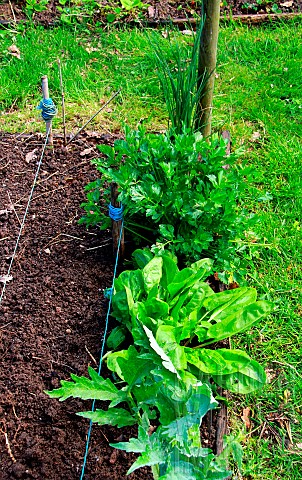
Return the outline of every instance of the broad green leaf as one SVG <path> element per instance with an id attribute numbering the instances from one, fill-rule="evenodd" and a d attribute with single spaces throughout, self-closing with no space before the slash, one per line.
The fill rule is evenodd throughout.
<path id="1" fill-rule="evenodd" d="M 129 311 L 127 298 L 125 290 L 124 289 L 121 291 L 115 292 L 112 298 L 112 316 L 120 321 L 121 321 L 125 322 L 128 317 L 129 317 Z"/>
<path id="2" fill-rule="evenodd" d="M 175 335 L 179 340 L 180 341 L 189 338 L 195 334 L 196 325 L 197 323 L 197 319 L 192 318 L 188 318 L 184 323 L 185 324 L 181 324 L 176 328 L 175 329 Z"/>
<path id="3" fill-rule="evenodd" d="M 162 257 L 163 260 L 162 277 L 160 284 L 167 290 L 168 285 L 172 283 L 175 276 L 178 273 L 177 260 L 175 257 L 172 257 L 166 253 L 164 253 Z"/>
<path id="4" fill-rule="evenodd" d="M 176 341 L 174 333 L 174 327 L 166 325 L 162 325 L 157 329 L 156 336 L 156 340 L 158 344 L 167 354 L 176 368 L 180 370 L 185 370 L 187 366 L 186 356 L 185 354 L 184 347 L 178 344 Z"/>
<path id="5" fill-rule="evenodd" d="M 113 383 L 109 379 L 105 379 L 97 374 L 91 367 L 88 367 L 88 371 L 91 379 L 83 376 L 78 376 L 71 374 L 72 381 L 61 381 L 61 387 L 52 391 L 45 391 L 52 398 L 57 398 L 61 401 L 65 401 L 68 397 L 79 398 L 85 400 L 89 399 L 104 400 L 115 400 L 119 398 L 120 392 Z"/>
<path id="6" fill-rule="evenodd" d="M 153 299 L 158 297 L 159 293 L 159 284 L 158 286 L 157 284 L 153 286 L 148 293 L 146 302 L 147 301 L 151 301 Z M 144 300 L 145 302 L 145 297 Z"/>
<path id="7" fill-rule="evenodd" d="M 231 448 L 232 455 L 234 459 L 234 460 L 238 466 L 239 469 L 243 468 L 242 467 L 243 452 L 243 448 L 241 444 L 237 441 L 235 440 L 233 441 L 232 441 L 230 446 Z"/>
<path id="8" fill-rule="evenodd" d="M 138 267 L 138 268 L 143 269 L 152 259 L 154 255 L 152 253 L 149 249 L 137 249 L 133 252 L 132 256 Z"/>
<path id="9" fill-rule="evenodd" d="M 186 403 L 186 406 L 188 413 L 195 415 L 202 418 L 206 414 L 208 410 L 217 408 L 218 403 L 213 396 L 212 391 L 208 385 L 203 384 L 196 387 L 193 391 L 190 397 Z"/>
<path id="10" fill-rule="evenodd" d="M 171 316 L 175 319 L 177 319 L 180 311 L 186 301 L 188 297 L 189 292 L 186 289 L 183 293 L 176 297 L 174 297 L 174 300 L 177 300 L 177 302 L 173 307 L 170 312 Z"/>
<path id="11" fill-rule="evenodd" d="M 107 357 L 106 362 L 107 360 L 107 365 L 108 369 L 114 372 L 123 380 L 124 380 L 123 374 L 117 360 L 120 358 L 124 358 L 128 359 L 129 354 L 128 350 L 121 350 L 119 351 L 110 353 Z"/>
<path id="12" fill-rule="evenodd" d="M 236 373 L 247 366 L 251 361 L 250 357 L 245 352 L 238 350 L 219 349 L 213 350 L 203 348 L 197 349 L 185 348 L 186 357 L 188 362 L 192 364 L 204 373 L 211 375 L 225 375 L 233 373 Z"/>
<path id="13" fill-rule="evenodd" d="M 166 354 L 163 349 L 159 346 L 151 330 L 150 330 L 145 326 L 143 325 L 144 330 L 149 340 L 150 344 L 151 347 L 162 360 L 162 364 L 166 369 L 175 374 L 179 378 L 180 378 L 178 373 L 175 367 L 170 359 Z"/>
<path id="14" fill-rule="evenodd" d="M 230 315 L 226 317 L 220 322 L 213 325 L 208 329 L 207 334 L 207 339 L 214 339 L 215 342 L 231 336 L 240 332 L 248 329 L 252 326 L 262 318 L 266 316 L 272 311 L 273 305 L 272 303 L 265 301 L 258 301 L 244 308 L 240 311 Z"/>
<path id="15" fill-rule="evenodd" d="M 188 316 L 192 311 L 196 310 L 200 310 L 200 308 L 204 306 L 203 304 L 205 299 L 211 296 L 215 295 L 213 291 L 210 286 L 202 281 L 198 281 L 191 289 L 192 293 L 193 291 L 192 297 L 188 303 L 186 305 L 186 311 Z"/>
<path id="16" fill-rule="evenodd" d="M 104 154 L 109 158 L 113 165 L 115 162 L 115 152 L 114 148 L 108 145 L 102 144 L 100 145 L 97 146 L 97 147 L 100 152 Z"/>
<path id="17" fill-rule="evenodd" d="M 118 374 L 118 376 L 128 384 L 130 389 L 136 382 L 140 382 L 143 377 L 147 375 L 152 367 L 149 361 L 141 358 L 135 347 L 131 345 L 128 350 L 121 351 L 112 353 L 107 357 L 107 364 L 108 368 Z"/>
<path id="18" fill-rule="evenodd" d="M 158 323 L 155 319 L 148 316 L 146 309 L 146 304 L 143 302 L 139 302 L 137 305 L 137 319 L 141 324 L 147 326 L 150 330 L 154 331 Z M 131 333 L 133 334 L 133 330 Z"/>
<path id="19" fill-rule="evenodd" d="M 123 290 L 123 287 L 128 287 L 131 291 L 132 296 L 135 302 L 137 301 L 144 290 L 144 284 L 142 272 L 140 269 L 132 271 L 123 271 L 115 281 L 114 286 L 116 292 Z"/>
<path id="20" fill-rule="evenodd" d="M 146 403 L 151 405 L 155 405 L 156 404 L 156 400 L 159 390 L 161 386 L 159 383 L 154 383 L 151 385 L 147 385 L 144 383 L 141 385 L 137 385 L 133 387 L 132 392 L 138 403 Z"/>
<path id="21" fill-rule="evenodd" d="M 185 403 L 188 399 L 191 394 L 191 387 L 198 384 L 198 380 L 192 375 L 188 372 L 180 372 L 180 380 L 171 372 L 161 366 L 157 368 L 152 370 L 152 373 L 156 382 L 161 382 L 162 386 L 160 391 L 162 395 L 167 397 L 171 401 L 181 403 Z M 177 406 L 176 411 L 179 410 Z"/>
<path id="22" fill-rule="evenodd" d="M 127 360 L 122 357 L 117 360 L 122 372 L 124 378 L 130 388 L 135 384 L 141 383 L 144 377 L 148 375 L 152 366 L 148 360 L 142 358 L 137 354 L 132 353 Z"/>
<path id="23" fill-rule="evenodd" d="M 155 319 L 159 319 L 161 318 L 163 319 L 168 315 L 169 311 L 169 305 L 165 302 L 157 298 L 152 297 L 149 301 L 148 299 L 144 304 L 146 309 L 146 315 Z"/>
<path id="24" fill-rule="evenodd" d="M 211 326 L 211 324 L 207 322 L 202 321 L 196 326 L 195 333 L 199 342 L 202 343 L 206 339 L 208 330 Z"/>
<path id="25" fill-rule="evenodd" d="M 210 275 L 211 272 L 213 267 L 213 260 L 206 258 L 204 259 L 202 259 L 192 264 L 191 265 L 191 269 L 196 273 L 202 271 L 204 272 L 200 275 L 204 278 L 205 278 Z"/>
<path id="26" fill-rule="evenodd" d="M 247 394 L 261 388 L 265 385 L 266 381 L 266 377 L 264 369 L 255 361 L 253 359 L 246 367 L 242 368 L 239 372 L 228 375 L 218 376 L 213 376 L 213 380 L 220 386 L 233 392 L 239 394 Z"/>
<path id="27" fill-rule="evenodd" d="M 218 293 L 208 298 L 204 301 L 204 307 L 211 311 L 211 315 L 206 319 L 210 322 L 213 320 L 220 322 L 229 315 L 241 310 L 245 307 L 255 302 L 257 297 L 256 289 L 248 287 L 241 287 L 241 288 L 230 290 L 223 292 Z"/>
<path id="28" fill-rule="evenodd" d="M 121 326 L 116 326 L 111 332 L 107 339 L 107 345 L 109 349 L 115 349 L 121 344 L 122 344 L 125 339 L 125 329 Z"/>
<path id="29" fill-rule="evenodd" d="M 170 442 L 176 442 L 180 447 L 184 447 L 189 441 L 190 429 L 195 426 L 199 427 L 201 420 L 197 415 L 186 414 L 177 418 L 168 425 L 163 427 L 163 433 L 167 438 Z"/>
<path id="30" fill-rule="evenodd" d="M 135 314 L 134 309 L 134 299 L 132 294 L 132 290 L 127 286 L 125 284 L 124 289 L 125 289 L 128 306 L 130 316 L 133 316 L 131 315 Z"/>
<path id="31" fill-rule="evenodd" d="M 116 426 L 120 428 L 133 425 L 137 423 L 137 418 L 130 414 L 127 410 L 119 408 L 109 408 L 107 411 L 98 409 L 94 412 L 90 411 L 91 412 L 80 412 L 76 415 L 86 418 L 90 419 L 91 421 L 100 425 L 109 425 Z"/>
<path id="32" fill-rule="evenodd" d="M 172 283 L 168 284 L 167 288 L 172 298 L 178 293 L 182 291 L 187 284 L 189 280 L 193 277 L 194 272 L 191 268 L 187 268 L 180 270 L 175 276 Z"/>
<path id="33" fill-rule="evenodd" d="M 154 257 L 143 269 L 142 271 L 145 288 L 146 292 L 148 293 L 154 286 L 159 285 L 162 275 L 162 269 L 163 261 L 161 257 Z"/>
<path id="34" fill-rule="evenodd" d="M 155 405 L 158 409 L 160 413 L 159 419 L 161 425 L 167 425 L 169 424 L 176 419 L 177 413 L 179 406 L 179 402 L 174 401 L 169 395 L 166 395 L 162 393 L 159 393 L 156 398 Z"/>
<path id="35" fill-rule="evenodd" d="M 206 269 L 200 269 L 195 271 L 191 268 L 185 268 L 178 273 L 174 278 L 172 284 L 168 285 L 168 290 L 171 296 L 174 297 L 178 294 L 184 293 L 186 291 L 189 296 L 191 288 L 202 280 L 204 280 L 207 275 Z M 207 289 L 207 294 L 211 295 L 210 291 L 211 290 Z"/>

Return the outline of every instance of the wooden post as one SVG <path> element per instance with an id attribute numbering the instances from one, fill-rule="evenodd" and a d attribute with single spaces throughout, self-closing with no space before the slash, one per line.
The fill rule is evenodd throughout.
<path id="1" fill-rule="evenodd" d="M 200 113 L 199 115 L 200 121 L 199 120 L 200 129 L 204 136 L 207 137 L 211 135 L 211 127 L 212 109 L 213 95 L 215 76 L 217 49 L 219 23 L 220 11 L 220 0 L 203 0 L 202 12 L 201 13 L 205 23 L 202 31 L 201 38 L 199 60 L 199 78 L 208 78 L 205 87 L 205 92 L 201 99 L 199 107 Z"/>
<path id="2" fill-rule="evenodd" d="M 124 253 L 124 231 L 123 229 L 122 234 L 120 234 L 121 230 L 122 226 L 122 220 L 116 221 L 112 220 L 112 227 L 113 247 L 113 251 L 114 255 L 117 253 L 119 242 L 120 235 L 121 235 L 121 239 L 119 257 L 123 259 Z M 118 186 L 114 181 L 111 185 L 111 205 L 116 208 L 120 207 L 120 202 L 117 201 L 118 195 Z"/>
<path id="3" fill-rule="evenodd" d="M 46 100 L 47 100 L 51 97 L 49 97 L 48 78 L 47 76 L 42 76 L 42 80 L 41 78 L 42 84 L 42 89 L 43 99 Z M 47 122 L 46 120 L 46 133 L 50 132 L 49 133 L 48 140 L 48 144 L 51 146 L 53 146 L 53 142 L 52 125 L 52 120 L 48 120 Z"/>

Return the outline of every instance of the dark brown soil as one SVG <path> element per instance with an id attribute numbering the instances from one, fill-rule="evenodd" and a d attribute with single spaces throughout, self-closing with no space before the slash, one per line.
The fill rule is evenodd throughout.
<path id="1" fill-rule="evenodd" d="M 70 379 L 70 373 L 86 376 L 88 365 L 97 368 L 103 336 L 107 304 L 101 291 L 112 284 L 113 266 L 111 232 L 87 231 L 77 224 L 81 214 L 80 204 L 84 199 L 83 187 L 97 176 L 89 161 L 97 154 L 96 144 L 114 142 L 114 136 L 86 132 L 64 150 L 61 138 L 55 138 L 54 150 L 47 149 L 44 158 L 11 273 L 13 279 L 6 284 L 6 291 L 0 306 L 0 476 L 0 480 L 22 479 L 79 480 L 89 422 L 76 416 L 76 412 L 90 409 L 92 403 L 72 400 L 61 403 L 48 397 L 43 390 L 58 388 L 61 379 Z M 16 136 L 0 133 L 0 278 L 7 274 L 45 138 L 41 135 Z M 141 480 L 152 480 L 150 469 L 140 469 L 127 478 L 126 473 L 135 456 L 111 449 L 109 443 L 121 440 L 121 429 L 93 426 L 85 480 Z M 217 416 L 215 412 L 206 419 L 202 432 L 203 446 L 215 448 L 215 427 Z M 123 441 L 136 434 L 135 429 L 122 429 Z M 0 295 L 3 286 L 0 279 Z"/>
<path id="2" fill-rule="evenodd" d="M 124 11 L 116 15 L 116 21 L 128 22 L 135 20 L 141 21 L 145 19 L 151 21 L 156 21 L 172 19 L 186 19 L 194 16 L 200 12 L 200 0 L 187 0 L 183 1 L 169 0 L 143 0 L 148 5 L 147 9 L 132 11 L 127 15 Z M 302 11 L 302 0 L 225 0 L 221 2 L 221 15 L 245 15 L 247 14 L 256 15 L 278 13 L 296 13 Z M 24 9 L 26 2 L 25 0 L 12 0 L 10 5 L 8 0 L 0 1 L 0 21 L 13 21 L 15 16 L 16 20 L 27 19 L 26 14 Z M 41 12 L 34 12 L 33 18 L 36 23 L 51 24 L 59 19 L 61 14 L 57 7 L 62 7 L 57 0 L 50 0 L 45 11 Z M 94 9 L 93 17 L 95 21 L 101 21 L 107 23 L 107 17 L 108 13 L 114 13 L 116 7 L 120 3 L 117 1 L 100 0 L 98 8 Z M 81 9 L 82 19 L 85 20 L 85 15 L 91 15 L 87 3 L 83 0 Z M 69 2 L 66 2 L 65 7 L 69 9 Z"/>
<path id="3" fill-rule="evenodd" d="M 46 396 L 42 391 L 59 387 L 59 379 L 68 379 L 71 373 L 86 375 L 88 365 L 97 366 L 102 338 L 107 304 L 101 290 L 111 285 L 113 268 L 112 261 L 112 246 L 103 246 L 110 238 L 110 233 L 87 232 L 77 222 L 81 215 L 80 204 L 84 197 L 83 188 L 95 175 L 94 167 L 90 166 L 90 158 L 96 154 L 95 143 L 102 140 L 110 142 L 112 137 L 84 137 L 74 142 L 67 153 L 56 140 L 54 153 L 47 150 L 12 271 L 13 278 L 7 285 L 6 293 L 0 308 L 0 480 L 24 479 L 71 480 L 78 479 L 84 453 L 88 422 L 76 416 L 75 412 L 91 408 L 91 404 L 73 400 L 61 403 Z M 0 276 L 6 274 L 37 166 L 43 140 L 41 136 L 16 137 L 0 133 Z M 115 452 L 108 443 L 117 440 L 121 433 L 118 429 L 94 426 L 85 480 L 150 479 L 152 474 L 146 469 L 126 477 L 126 472 L 133 461 L 133 456 Z M 34 150 L 36 155 L 27 164 L 25 155 Z M 89 147 L 94 147 L 86 157 L 80 153 Z M 125 430 L 124 439 L 132 432 Z"/>

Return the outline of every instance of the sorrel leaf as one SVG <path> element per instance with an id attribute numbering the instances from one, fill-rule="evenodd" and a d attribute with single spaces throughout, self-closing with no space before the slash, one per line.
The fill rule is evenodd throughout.
<path id="1" fill-rule="evenodd" d="M 268 315 L 271 311 L 273 306 L 272 303 L 265 301 L 259 301 L 246 305 L 242 310 L 234 311 L 231 306 L 228 308 L 229 316 L 225 310 L 222 320 L 211 326 L 207 331 L 206 339 L 213 339 L 213 343 L 248 329 L 251 327 L 262 318 Z"/>
<path id="2" fill-rule="evenodd" d="M 258 362 L 252 360 L 249 364 L 244 367 L 240 368 L 237 373 L 233 373 L 228 375 L 223 375 L 213 376 L 213 380 L 220 386 L 233 392 L 239 394 L 246 394 L 251 392 L 260 388 L 264 385 L 266 381 L 266 377 L 264 369 L 260 366 Z"/>

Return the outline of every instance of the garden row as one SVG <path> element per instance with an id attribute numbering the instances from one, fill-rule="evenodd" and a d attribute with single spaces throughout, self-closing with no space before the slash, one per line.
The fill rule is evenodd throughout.
<path id="1" fill-rule="evenodd" d="M 118 322 L 107 339 L 108 352 L 100 359 L 106 362 L 110 374 L 102 376 L 89 367 L 90 378 L 72 375 L 72 381 L 61 381 L 61 387 L 48 393 L 51 397 L 65 400 L 70 397 L 107 401 L 106 407 L 78 414 L 101 425 L 138 426 L 137 438 L 113 444 L 115 448 L 140 454 L 128 473 L 144 466 L 151 466 L 155 480 L 223 479 L 231 475 L 226 464 L 230 451 L 240 465 L 242 451 L 239 444 L 231 437 L 225 438 L 225 450 L 218 457 L 201 443 L 200 430 L 205 414 L 219 406 L 217 386 L 238 394 L 250 393 L 262 387 L 266 381 L 264 369 L 242 350 L 225 348 L 224 340 L 249 329 L 272 310 L 272 303 L 257 299 L 256 289 L 244 286 L 216 293 L 211 289 L 208 279 L 213 274 L 227 284 L 243 280 L 245 271 L 244 252 L 247 247 L 251 253 L 255 239 L 250 229 L 256 219 L 244 206 L 241 193 L 248 179 L 248 170 L 239 159 L 239 151 L 226 155 L 227 140 L 217 137 L 206 139 L 195 129 L 201 92 L 196 67 L 199 59 L 193 53 L 189 63 L 178 46 L 176 51 L 177 79 L 158 52 L 160 76 L 171 122 L 170 128 L 162 134 L 148 134 L 142 125 L 138 130 L 125 129 L 125 139 L 116 141 L 114 147 L 100 145 L 102 158 L 93 161 L 103 176 L 87 186 L 86 216 L 81 221 L 87 225 L 99 225 L 105 230 L 111 223 L 104 209 L 109 201 L 110 192 L 107 186 L 112 182 L 118 183 L 121 192 L 119 198 L 124 208 L 124 226 L 141 247 L 133 253 L 133 268 L 120 274 L 109 293 L 113 309 L 111 315 Z"/>
<path id="2" fill-rule="evenodd" d="M 143 0 L 113 0 L 100 2 L 96 0 L 57 0 L 53 1 L 45 0 L 24 0 L 13 2 L 5 2 L 0 11 L 0 17 L 4 17 L 3 22 L 14 22 L 26 19 L 33 20 L 38 23 L 49 24 L 59 21 L 67 25 L 75 25 L 81 23 L 100 23 L 109 25 L 127 22 L 133 22 L 137 23 L 144 22 L 156 23 L 173 21 L 184 26 L 188 19 L 195 20 L 199 16 L 202 2 L 196 0 L 175 2 L 168 0 L 153 0 L 147 1 Z M 278 17 L 285 18 L 301 11 L 301 6 L 298 0 L 283 1 L 265 0 L 225 0 L 220 2 L 221 14 L 236 19 L 242 16 L 242 21 L 253 22 L 257 23 Z"/>

